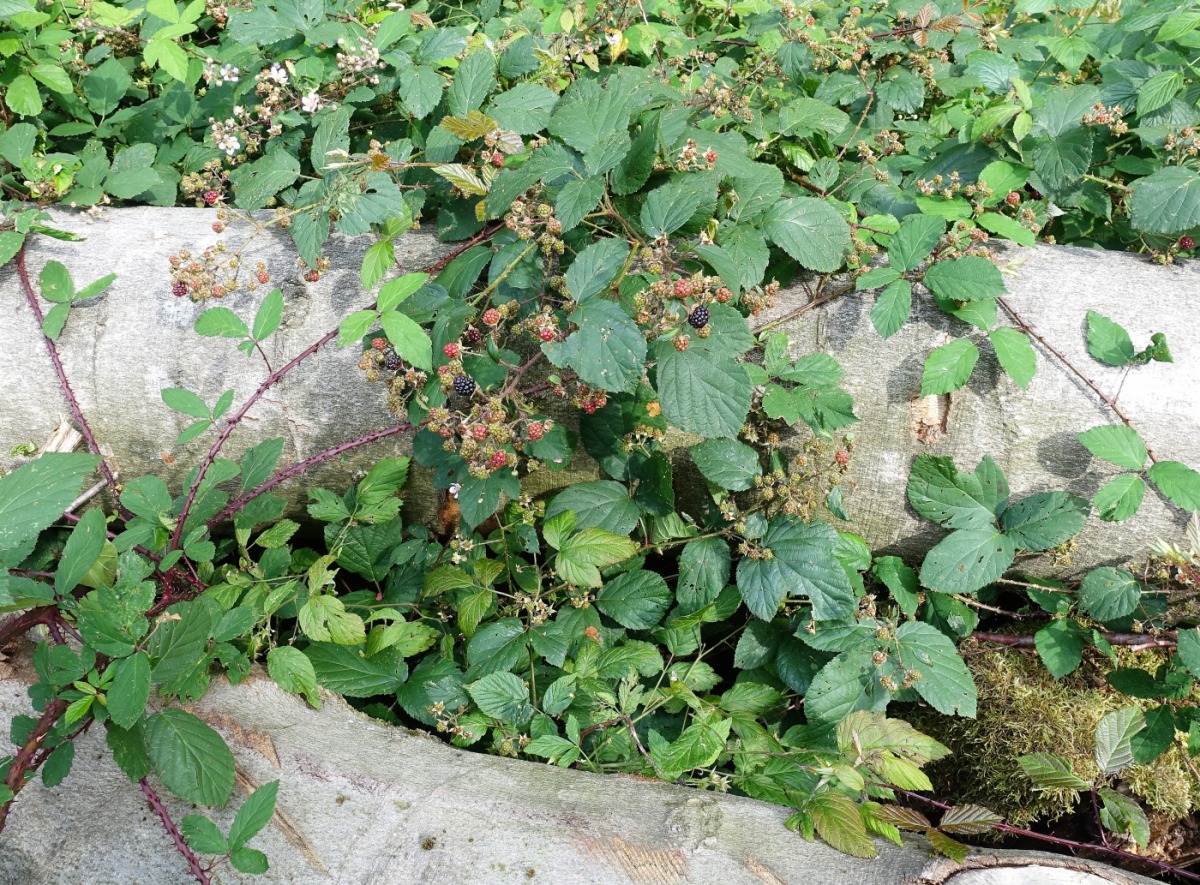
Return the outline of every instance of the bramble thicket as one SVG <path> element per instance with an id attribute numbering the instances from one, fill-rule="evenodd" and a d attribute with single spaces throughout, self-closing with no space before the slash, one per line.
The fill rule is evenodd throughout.
<path id="1" fill-rule="evenodd" d="M 1014 499 L 999 465 L 923 454 L 910 465 L 908 503 L 946 533 L 920 562 L 875 555 L 856 533 L 843 480 L 863 435 L 837 361 L 826 353 L 796 354 L 776 323 L 758 319 L 793 280 L 808 279 L 814 304 L 866 291 L 877 335 L 893 336 L 921 299 L 955 319 L 953 339 L 924 356 L 920 395 L 959 390 L 988 350 L 1018 389 L 1035 374 L 1035 333 L 1010 307 L 992 241 L 1063 243 L 1137 252 L 1161 264 L 1192 256 L 1200 226 L 1200 6 L 1175 0 L 1097 2 L 1077 9 L 1038 0 L 951 3 L 740 0 L 483 0 L 476 2 L 1 0 L 0 255 L 38 321 L 86 453 L 20 451 L 0 491 L 0 647 L 32 636 L 36 714 L 14 720 L 12 754 L 0 758 L 0 830 L 31 776 L 53 787 L 69 773 L 77 735 L 101 728 L 117 763 L 145 794 L 200 883 L 217 863 L 263 873 L 269 860 L 249 843 L 273 814 L 277 783 L 253 792 L 226 833 L 201 814 L 172 821 L 158 790 L 210 807 L 231 800 L 235 763 L 221 736 L 180 704 L 201 696 L 217 673 L 239 682 L 258 661 L 280 686 L 318 705 L 321 685 L 389 723 L 421 724 L 458 746 L 597 771 L 635 773 L 790 806 L 789 827 L 861 857 L 913 830 L 953 858 L 981 833 L 1020 834 L 1070 848 L 1080 841 L 1038 823 L 1081 807 L 1101 823 L 1083 842 L 1101 858 L 1197 880 L 1151 843 L 1199 804 L 1200 522 L 1121 567 L 1096 567 L 1077 581 L 1023 578 L 1019 563 L 1031 553 L 1061 554 L 1090 520 L 1134 520 L 1148 489 L 1184 511 L 1200 511 L 1200 473 L 1147 447 L 1115 397 L 1093 387 L 1112 419 L 1077 436 L 1088 453 L 1124 470 L 1089 499 L 1053 489 Z M 33 239 L 59 236 L 43 207 L 215 206 L 217 228 L 286 229 L 309 282 L 320 280 L 331 234 L 373 238 L 361 267 L 362 307 L 285 364 L 271 367 L 261 346 L 280 327 L 285 298 L 268 271 L 223 245 L 174 255 L 153 298 L 194 301 L 195 329 L 264 362 L 262 385 L 243 402 L 166 388 L 164 406 L 194 419 L 175 444 L 195 466 L 180 488 L 150 476 L 115 477 L 73 394 L 56 345 L 76 303 L 102 295 L 117 279 L 75 280 L 64 263 L 27 264 Z M 264 395 L 320 348 L 336 349 L 386 392 L 391 425 L 286 467 L 282 435 L 228 460 L 222 447 Z M 287 518 L 275 487 L 345 452 L 389 438 L 403 438 L 446 501 L 440 526 L 408 524 L 401 511 L 410 458 L 385 456 L 351 489 L 310 488 L 306 524 Z M 1137 344 L 1115 319 L 1093 312 L 1079 319 L 1092 358 L 1109 367 L 1171 361 L 1168 328 Z M 1022 745 L 1009 723 L 1054 704 L 1077 710 L 1058 752 Z M 523 477 L 566 467 L 586 453 L 603 475 L 539 499 L 522 492 Z M 435 267 L 402 272 L 395 245 L 418 224 L 452 247 Z M 682 431 L 705 495 L 683 500 L 663 440 Z M 936 763 L 956 787 L 938 795 L 925 769 Z M 252 292 L 251 315 L 221 300 Z"/>

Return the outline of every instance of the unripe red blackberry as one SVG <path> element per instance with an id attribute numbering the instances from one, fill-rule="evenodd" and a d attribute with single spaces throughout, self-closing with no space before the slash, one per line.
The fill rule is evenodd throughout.
<path id="1" fill-rule="evenodd" d="M 673 343 L 676 350 L 681 353 L 686 351 L 690 342 L 688 335 L 680 335 L 675 337 Z"/>
<path id="2" fill-rule="evenodd" d="M 675 281 L 673 290 L 676 297 L 682 299 L 690 296 L 693 291 L 693 287 L 691 281 L 687 279 L 680 279 Z"/>
<path id="3" fill-rule="evenodd" d="M 402 365 L 402 359 L 398 353 L 390 352 L 385 356 L 384 363 L 384 367 L 389 370 L 394 371 L 399 370 Z"/>
<path id="4" fill-rule="evenodd" d="M 188 291 L 187 285 L 181 281 L 176 281 L 172 287 L 172 294 L 176 297 L 182 297 L 186 295 Z"/>
<path id="5" fill-rule="evenodd" d="M 1195 246 L 1195 240 L 1190 236 L 1184 236 L 1179 239 L 1179 248 L 1183 250 L 1192 250 Z"/>
<path id="6" fill-rule="evenodd" d="M 835 460 L 839 465 L 844 466 L 850 464 L 851 456 L 848 450 L 838 450 L 835 455 Z"/>
<path id="7" fill-rule="evenodd" d="M 453 389 L 458 394 L 465 397 L 470 396 L 476 388 L 476 384 L 472 378 L 466 375 L 458 375 L 453 382 Z"/>
<path id="8" fill-rule="evenodd" d="M 494 453 L 489 460 L 489 465 L 493 470 L 502 468 L 506 466 L 508 462 L 508 453 L 502 450 Z"/>
<path id="9" fill-rule="evenodd" d="M 458 358 L 460 351 L 460 346 L 456 343 L 448 343 L 443 348 L 443 352 L 446 357 L 451 359 Z"/>
<path id="10" fill-rule="evenodd" d="M 489 326 L 496 326 L 500 321 L 501 317 L 499 311 L 494 308 L 490 308 L 482 314 L 482 321 Z"/>
<path id="11" fill-rule="evenodd" d="M 527 435 L 530 440 L 535 441 L 542 439 L 545 431 L 542 422 L 531 422 L 527 428 Z"/>
<path id="12" fill-rule="evenodd" d="M 726 287 L 721 287 L 716 294 L 716 300 L 720 303 L 728 303 L 732 298 L 732 291 Z"/>
<path id="13" fill-rule="evenodd" d="M 215 190 L 208 190 L 203 195 L 204 202 L 209 206 L 213 205 L 220 199 L 220 193 Z"/>
<path id="14" fill-rule="evenodd" d="M 264 270 L 257 272 L 256 277 L 259 283 L 265 285 L 270 282 L 270 276 L 268 272 Z"/>
<path id="15" fill-rule="evenodd" d="M 704 327 L 708 324 L 710 317 L 708 309 L 703 306 L 697 306 L 688 317 L 688 321 L 691 326 L 696 329 L 700 329 Z"/>
<path id="16" fill-rule="evenodd" d="M 320 279 L 320 275 L 318 271 L 314 270 L 309 270 L 304 276 L 304 278 L 307 282 L 312 283 L 318 282 Z"/>
<path id="17" fill-rule="evenodd" d="M 384 351 L 387 347 L 387 342 L 386 338 L 380 337 L 372 339 L 371 346 L 375 351 Z"/>
<path id="18" fill-rule="evenodd" d="M 1009 207 L 1015 207 L 1019 205 L 1021 201 L 1021 197 L 1019 193 L 1015 191 L 1010 191 L 1006 196 L 1005 201 Z"/>
<path id="19" fill-rule="evenodd" d="M 485 424 L 476 424 L 471 427 L 471 434 L 474 439 L 481 441 L 487 438 L 489 431 L 489 427 Z"/>
<path id="20" fill-rule="evenodd" d="M 554 330 L 550 328 L 544 328 L 538 333 L 542 341 L 547 342 L 553 341 L 556 336 L 556 334 Z"/>

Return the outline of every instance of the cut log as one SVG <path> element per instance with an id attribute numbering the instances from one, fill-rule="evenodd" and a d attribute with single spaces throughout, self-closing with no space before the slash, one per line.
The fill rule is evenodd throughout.
<path id="1" fill-rule="evenodd" d="M 878 840 L 879 858 L 867 861 L 838 853 L 821 842 L 809 843 L 783 826 L 789 810 L 758 801 L 614 775 L 604 776 L 457 750 L 425 734 L 391 727 L 364 716 L 323 690 L 321 710 L 313 710 L 257 672 L 237 688 L 219 681 L 192 711 L 221 732 L 233 750 L 239 775 L 232 802 L 211 815 L 225 833 L 248 790 L 280 779 L 276 818 L 251 844 L 267 853 L 272 867 L 263 877 L 241 876 L 223 865 L 214 882 L 302 885 L 344 881 L 374 885 L 526 885 L 709 885 L 1015 885 L 1020 882 L 1056 885 L 1150 885 L 1150 880 L 1096 863 L 1027 851 L 974 851 L 963 865 L 931 859 L 927 842 L 908 838 L 902 847 Z M 0 883 L 49 885 L 182 885 L 194 881 L 137 789 L 112 763 L 98 727 L 79 742 L 69 780 L 51 791 L 34 782 L 23 790 L 0 840 Z M 30 711 L 22 678 L 0 680 L 0 733 L 7 734 L 11 717 Z M 168 797 L 167 806 L 176 823 L 196 808 Z"/>
<path id="2" fill-rule="evenodd" d="M 923 360 L 932 348 L 972 331 L 919 299 L 912 320 L 886 342 L 870 326 L 871 297 L 852 293 L 783 323 L 797 354 L 825 350 L 841 361 L 860 422 L 853 428 L 858 441 L 845 502 L 853 521 L 840 527 L 859 532 L 875 550 L 918 557 L 944 534 L 908 509 L 904 490 L 912 458 L 920 452 L 949 455 L 970 470 L 985 453 L 994 457 L 1009 477 L 1015 495 L 1062 488 L 1090 497 L 1116 470 L 1091 457 L 1075 439 L 1076 432 L 1118 420 L 1080 379 L 1040 347 L 1038 375 L 1024 392 L 1003 375 L 987 346 L 969 386 L 947 397 L 918 398 Z M 261 359 L 237 354 L 228 340 L 199 338 L 191 326 L 204 306 L 171 296 L 168 257 L 186 248 L 196 254 L 216 242 L 213 210 L 140 208 L 105 211 L 101 218 L 55 209 L 55 223 L 88 238 L 80 244 L 37 238 L 28 260 L 34 278 L 48 259 L 65 262 L 79 286 L 112 271 L 119 277 L 108 293 L 74 309 L 60 343 L 67 374 L 99 440 L 110 449 L 124 478 L 151 472 L 177 483 L 207 450 L 211 436 L 177 448 L 172 441 L 191 420 L 166 409 L 159 396 L 163 387 L 187 387 L 211 403 L 231 388 L 240 404 L 266 376 Z M 1055 246 L 1003 249 L 1012 306 L 1107 395 L 1114 396 L 1161 459 L 1200 465 L 1200 338 L 1193 330 L 1200 317 L 1200 263 L 1158 267 L 1139 256 Z M 390 425 L 380 386 L 367 385 L 356 365 L 357 349 L 327 346 L 264 398 L 234 435 L 224 455 L 233 457 L 267 436 L 284 436 L 285 462 L 303 459 L 346 439 Z M 272 366 L 283 364 L 372 299 L 359 287 L 359 263 L 368 241 L 333 237 L 327 250 L 333 266 L 317 283 L 304 282 L 287 233 L 272 231 L 252 239 L 241 256 L 244 280 L 262 260 L 286 298 L 283 326 L 265 347 Z M 23 443 L 41 443 L 69 413 L 12 265 L 0 271 L 0 372 L 8 381 L 0 411 L 0 455 Z M 1066 568 L 1043 557 L 1022 564 L 1029 572 L 1067 574 L 1136 557 L 1156 538 L 1178 539 L 1186 516 L 1151 491 L 1136 518 L 1117 525 L 1091 520 Z M 1086 353 L 1084 316 L 1091 308 L 1126 325 L 1140 346 L 1155 331 L 1167 332 L 1176 363 L 1153 363 L 1127 373 L 1100 365 Z M 378 456 L 410 450 L 408 438 L 391 438 L 280 488 L 301 505 L 310 483 L 341 488 Z M 428 266 L 451 248 L 423 231 L 402 237 L 396 252 L 406 271 Z M 585 457 L 564 473 L 538 472 L 533 493 L 596 477 L 596 465 Z M 409 520 L 429 519 L 435 501 L 425 477 L 417 475 L 407 491 Z M 795 312 L 809 301 L 803 285 L 782 292 L 775 316 L 758 318 L 759 326 Z M 221 302 L 249 321 L 264 292 L 236 291 Z M 250 225 L 232 224 L 223 236 L 233 250 L 244 243 Z M 679 461 L 692 439 L 676 434 Z M 0 456 L 0 466 L 11 467 L 17 459 Z"/>

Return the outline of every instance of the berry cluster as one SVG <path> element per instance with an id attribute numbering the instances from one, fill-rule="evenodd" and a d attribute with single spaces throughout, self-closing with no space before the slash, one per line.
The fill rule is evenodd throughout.
<path id="1" fill-rule="evenodd" d="M 219 299 L 239 289 L 252 292 L 272 281 L 265 262 L 259 261 L 254 266 L 251 278 L 244 283 L 238 280 L 242 266 L 241 257 L 237 252 L 231 252 L 222 240 L 213 246 L 206 248 L 198 256 L 185 248 L 167 259 L 171 269 L 171 294 L 176 297 L 188 296 L 194 302 L 201 302 L 211 298 Z"/>

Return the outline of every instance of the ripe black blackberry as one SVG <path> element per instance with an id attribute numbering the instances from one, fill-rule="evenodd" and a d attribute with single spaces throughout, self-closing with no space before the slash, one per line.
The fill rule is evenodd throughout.
<path id="1" fill-rule="evenodd" d="M 455 378 L 453 385 L 454 391 L 458 394 L 465 397 L 469 396 L 474 392 L 476 385 L 474 381 L 471 377 L 464 375 L 460 375 Z"/>
<path id="2" fill-rule="evenodd" d="M 389 370 L 394 371 L 400 369 L 403 361 L 399 354 L 393 351 L 388 353 L 385 357 L 384 362 L 384 367 Z"/>
<path id="3" fill-rule="evenodd" d="M 696 329 L 700 329 L 704 327 L 708 324 L 710 317 L 708 309 L 703 306 L 697 306 L 691 313 L 688 318 L 689 324 Z"/>

